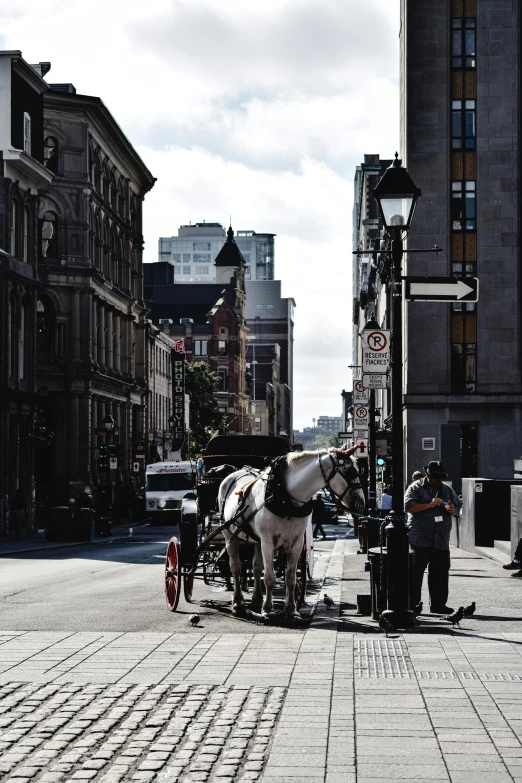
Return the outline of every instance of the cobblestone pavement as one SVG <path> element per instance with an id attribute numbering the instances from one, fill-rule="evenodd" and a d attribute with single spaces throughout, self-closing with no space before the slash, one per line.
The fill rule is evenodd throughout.
<path id="1" fill-rule="evenodd" d="M 107 783 L 136 780 L 176 783 L 262 780 L 266 783 L 383 783 L 393 780 L 463 783 L 522 783 L 522 633 L 490 631 L 499 618 L 468 621 L 454 631 L 433 619 L 414 631 L 386 638 L 354 614 L 354 593 L 365 591 L 367 577 L 362 572 L 362 558 L 351 556 L 356 542 L 339 539 L 322 564 L 325 588 L 336 604 L 331 612 L 320 602 L 310 628 L 263 635 L 258 633 L 214 634 L 197 631 L 181 633 L 82 633 L 24 632 L 0 634 L 0 777 L 14 781 L 103 781 Z M 481 578 L 480 605 L 495 604 L 486 591 L 498 592 L 495 566 L 463 558 L 458 567 L 461 574 L 492 573 L 491 582 Z"/>

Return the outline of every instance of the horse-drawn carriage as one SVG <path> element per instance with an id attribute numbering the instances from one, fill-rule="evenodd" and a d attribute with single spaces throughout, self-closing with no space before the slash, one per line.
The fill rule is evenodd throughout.
<path id="1" fill-rule="evenodd" d="M 290 453 L 284 439 L 267 436 L 217 436 L 210 441 L 203 455 L 204 475 L 196 483 L 196 497 L 183 500 L 178 538 L 173 536 L 168 543 L 165 568 L 165 588 L 167 605 L 170 611 L 177 610 L 182 588 L 186 602 L 192 601 L 194 581 L 201 578 L 206 584 L 219 581 L 234 587 L 233 607 L 237 614 L 245 610 L 242 589 L 253 579 L 252 609 L 272 613 L 272 590 L 278 576 L 284 576 L 286 588 L 285 612 L 292 615 L 305 600 L 307 579 L 313 574 L 313 542 L 311 522 L 312 495 L 325 485 L 347 506 L 345 499 L 365 503 L 350 452 L 335 449 L 319 452 Z M 261 590 L 261 575 L 264 569 L 266 592 L 264 603 Z"/>

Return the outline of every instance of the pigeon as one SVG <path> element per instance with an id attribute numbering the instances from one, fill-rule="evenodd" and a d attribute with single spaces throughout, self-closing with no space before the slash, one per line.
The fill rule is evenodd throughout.
<path id="1" fill-rule="evenodd" d="M 200 620 L 200 616 L 198 614 L 194 614 L 190 616 L 189 620 L 191 624 L 193 627 L 197 626 Z"/>
<path id="2" fill-rule="evenodd" d="M 460 628 L 459 622 L 463 619 L 465 610 L 462 606 L 457 609 L 457 611 L 449 615 L 445 619 L 452 623 L 453 626 L 457 625 Z"/>
<path id="3" fill-rule="evenodd" d="M 388 637 L 388 633 L 396 633 L 397 629 L 386 617 L 381 615 L 379 621 L 379 625 L 380 629 L 386 633 L 386 637 Z"/>
<path id="4" fill-rule="evenodd" d="M 332 605 L 333 607 L 334 603 L 334 602 L 332 598 L 330 597 L 325 593 L 324 596 L 323 601 L 327 608 L 329 611 Z"/>
<path id="5" fill-rule="evenodd" d="M 463 613 L 464 617 L 471 617 L 473 616 L 476 609 L 476 605 L 474 601 L 473 601 L 470 605 L 466 606 Z"/>

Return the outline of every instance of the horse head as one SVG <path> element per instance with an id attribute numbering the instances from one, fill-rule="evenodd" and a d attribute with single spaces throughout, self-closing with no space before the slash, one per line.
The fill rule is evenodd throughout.
<path id="1" fill-rule="evenodd" d="M 336 464 L 336 470 L 329 482 L 331 491 L 336 495 L 342 504 L 348 509 L 361 513 L 365 507 L 366 503 L 366 499 L 360 483 L 359 475 L 354 454 L 357 450 L 357 446 L 350 448 L 346 445 L 341 448 L 332 448 L 327 451 Z"/>

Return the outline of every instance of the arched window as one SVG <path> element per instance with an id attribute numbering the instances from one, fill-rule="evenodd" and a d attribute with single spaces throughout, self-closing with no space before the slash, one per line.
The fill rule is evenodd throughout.
<path id="1" fill-rule="evenodd" d="M 116 212 L 118 208 L 118 193 L 115 174 L 113 170 L 110 179 L 110 200 L 111 206 Z"/>
<path id="2" fill-rule="evenodd" d="M 102 174 L 102 167 L 100 155 L 98 149 L 94 156 L 94 175 L 93 184 L 96 190 L 101 194 L 103 189 Z"/>
<path id="3" fill-rule="evenodd" d="M 56 174 L 58 173 L 58 143 L 56 139 L 52 137 L 47 137 L 44 142 L 44 163 L 47 169 Z"/>
<path id="4" fill-rule="evenodd" d="M 10 255 L 13 257 L 18 258 L 20 254 L 19 242 L 18 238 L 19 232 L 20 208 L 17 198 L 13 198 L 11 202 L 11 213 L 10 236 Z"/>
<path id="5" fill-rule="evenodd" d="M 121 177 L 118 184 L 118 212 L 121 218 L 125 218 L 125 202 L 126 204 L 125 193 L 124 182 L 123 177 Z"/>
<path id="6" fill-rule="evenodd" d="M 55 322 L 55 314 L 53 304 L 46 298 L 38 299 L 37 308 L 36 345 L 37 352 L 42 353 L 52 353 L 53 349 Z"/>
<path id="7" fill-rule="evenodd" d="M 111 277 L 112 281 L 115 285 L 119 285 L 118 276 L 118 261 L 117 254 L 118 242 L 118 238 L 116 230 L 114 226 L 111 233 Z"/>
<path id="8" fill-rule="evenodd" d="M 94 264 L 97 269 L 102 269 L 102 254 L 103 238 L 102 221 L 101 216 L 99 210 L 95 217 L 95 241 L 94 254 L 93 258 L 94 260 Z"/>
<path id="9" fill-rule="evenodd" d="M 131 227 L 134 232 L 137 232 L 137 205 L 136 198 L 134 195 L 131 197 L 130 208 L 130 217 Z"/>
<path id="10" fill-rule="evenodd" d="M 44 213 L 43 218 L 39 221 L 40 225 L 40 258 L 58 260 L 58 219 L 56 214 L 50 210 Z"/>
<path id="11" fill-rule="evenodd" d="M 103 163 L 103 197 L 106 202 L 110 203 L 110 174 L 107 162 Z"/>
<path id="12" fill-rule="evenodd" d="M 22 257 L 25 262 L 29 262 L 29 253 L 30 231 L 30 210 L 28 206 L 25 206 L 23 210 L 22 240 Z"/>
<path id="13" fill-rule="evenodd" d="M 109 223 L 110 222 L 106 221 L 104 226 L 103 243 L 103 265 L 102 270 L 103 274 L 106 278 L 110 279 L 110 247 L 111 243 L 110 234 L 110 228 Z"/>

